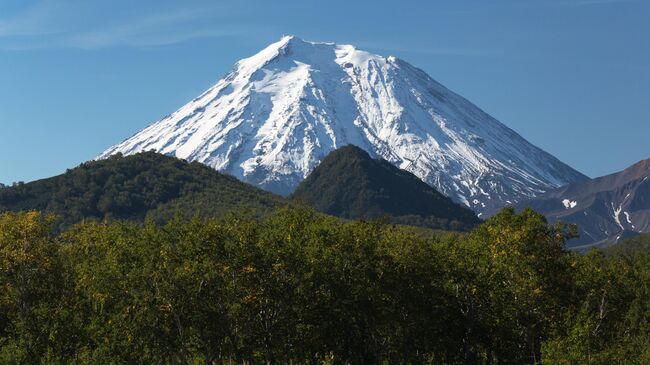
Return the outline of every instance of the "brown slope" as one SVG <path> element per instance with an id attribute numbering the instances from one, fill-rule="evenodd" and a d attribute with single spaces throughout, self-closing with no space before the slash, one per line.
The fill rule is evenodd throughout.
<path id="1" fill-rule="evenodd" d="M 582 247 L 615 243 L 639 233 L 650 232 L 650 158 L 639 162 L 620 172 L 601 177 L 584 182 L 571 184 L 561 188 L 550 191 L 537 198 L 518 205 L 519 208 L 530 207 L 543 214 L 552 222 L 561 221 L 578 224 L 580 237 L 569 242 L 569 246 Z"/>

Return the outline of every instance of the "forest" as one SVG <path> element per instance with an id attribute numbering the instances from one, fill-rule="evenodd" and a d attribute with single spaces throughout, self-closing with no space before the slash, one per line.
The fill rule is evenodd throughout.
<path id="1" fill-rule="evenodd" d="M 175 217 L 164 225 L 149 218 L 145 223 L 111 220 L 82 222 L 61 231 L 55 215 L 33 211 L 0 214 L 0 364 L 252 364 L 256 363 L 335 364 L 650 364 L 650 245 L 642 238 L 628 249 L 596 250 L 581 254 L 564 250 L 564 242 L 575 234 L 575 227 L 559 224 L 550 227 L 543 216 L 529 209 L 519 213 L 506 208 L 468 233 L 424 235 L 384 221 L 344 221 L 300 206 L 284 208 L 262 218 L 239 213 L 216 219 Z"/>
<path id="2" fill-rule="evenodd" d="M 326 160 L 334 163 L 334 168 L 322 167 L 318 171 L 326 169 L 317 186 L 302 186 L 296 196 L 287 198 L 259 189 L 197 162 L 190 162 L 150 151 L 127 156 L 115 155 L 106 159 L 86 162 L 57 176 L 26 183 L 15 183 L 10 186 L 0 187 L 0 212 L 11 211 L 17 212 L 34 210 L 57 215 L 56 229 L 65 229 L 83 220 L 123 220 L 142 222 L 146 217 L 162 224 L 168 221 L 176 214 L 192 217 L 224 218 L 230 211 L 245 211 L 253 217 L 262 218 L 279 208 L 294 204 L 307 204 L 321 212 L 344 218 L 372 218 L 387 217 L 393 223 L 422 227 L 426 229 L 459 230 L 466 231 L 476 226 L 481 221 L 468 209 L 462 208 L 412 175 L 369 157 L 365 152 L 348 145 Z M 339 205 L 338 209 L 328 209 L 329 205 Z M 386 171 L 387 165 L 393 170 Z"/>
<path id="3" fill-rule="evenodd" d="M 178 212 L 186 216 L 222 217 L 232 210 L 245 210 L 259 218 L 288 203 L 280 197 L 244 183 L 229 175 L 223 174 L 197 162 L 192 163 L 150 151 L 131 156 L 116 155 L 104 160 L 89 161 L 56 176 L 27 183 L 18 182 L 4 188 L 0 185 L 0 211 L 28 211 L 33 210 L 57 214 L 56 229 L 65 229 L 83 220 L 110 220 L 115 219 L 142 222 L 146 217 L 160 223 L 169 220 Z"/>

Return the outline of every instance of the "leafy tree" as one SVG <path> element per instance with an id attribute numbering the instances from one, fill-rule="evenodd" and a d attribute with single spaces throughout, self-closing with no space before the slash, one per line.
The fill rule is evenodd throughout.
<path id="1" fill-rule="evenodd" d="M 564 249 L 564 242 L 574 234 L 575 228 L 560 225 L 549 227 L 544 217 L 528 209 L 517 215 L 512 208 L 506 208 L 473 231 L 466 239 L 453 244 L 448 250 L 454 261 L 453 272 L 449 285 L 457 297 L 464 330 L 462 337 L 464 362 L 536 363 L 540 361 L 540 347 L 569 299 L 567 295 L 570 291 L 572 280 L 571 256 Z"/>
<path id="2" fill-rule="evenodd" d="M 626 250 L 619 252 L 591 252 L 583 256 L 565 251 L 563 242 L 574 234 L 574 228 L 560 224 L 550 227 L 542 216 L 529 210 L 519 213 L 506 209 L 468 234 L 429 235 L 384 221 L 345 221 L 302 207 L 287 207 L 264 218 L 238 213 L 219 219 L 173 217 L 164 225 L 150 219 L 143 224 L 122 221 L 84 222 L 55 235 L 53 217 L 36 212 L 0 213 L 0 363 L 148 364 L 301 363 L 562 364 L 648 363 L 650 356 L 650 258 L 645 250 Z"/>
<path id="3" fill-rule="evenodd" d="M 63 298 L 65 294 L 63 269 L 58 250 L 59 248 L 52 234 L 53 217 L 34 212 L 25 213 L 7 213 L 0 216 L 0 363 L 33 363 L 51 351 L 61 352 L 66 351 L 65 336 L 65 329 L 56 320 L 65 316 L 67 310 Z"/>
<path id="4" fill-rule="evenodd" d="M 650 297 L 650 289 L 648 285 L 650 277 L 650 256 L 646 253 L 635 253 L 631 255 L 625 249 L 622 254 L 606 255 L 602 252 L 594 250 L 582 257 L 576 257 L 577 272 L 575 289 L 576 306 L 566 313 L 555 337 L 548 341 L 544 349 L 544 360 L 551 363 L 566 364 L 574 363 L 599 364 L 625 363 L 630 364 L 646 364 L 650 359 L 650 308 L 648 304 Z"/>

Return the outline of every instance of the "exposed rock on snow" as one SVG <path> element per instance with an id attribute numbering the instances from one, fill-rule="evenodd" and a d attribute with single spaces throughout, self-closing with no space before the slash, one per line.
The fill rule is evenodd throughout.
<path id="1" fill-rule="evenodd" d="M 117 153 L 130 154 L 152 149 L 165 154 L 200 162 L 273 192 L 289 194 L 329 152 L 344 145 L 353 144 L 414 174 L 444 194 L 478 212 L 488 214 L 505 205 L 533 197 L 546 190 L 572 182 L 584 180 L 584 176 L 530 143 L 471 103 L 430 78 L 426 73 L 395 57 L 383 57 L 359 50 L 353 46 L 308 42 L 288 35 L 251 57 L 238 61 L 232 71 L 207 91 L 175 112 L 104 152 L 99 158 Z"/>

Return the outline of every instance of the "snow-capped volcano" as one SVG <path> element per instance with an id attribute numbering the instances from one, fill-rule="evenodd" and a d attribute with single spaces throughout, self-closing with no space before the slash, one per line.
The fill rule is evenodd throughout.
<path id="1" fill-rule="evenodd" d="M 505 205 L 532 197 L 550 188 L 585 179 L 583 175 L 536 147 L 468 101 L 439 84 L 421 70 L 393 56 L 384 57 L 359 50 L 350 45 L 308 42 L 292 36 L 287 36 L 253 56 L 239 61 L 227 75 L 208 90 L 175 112 L 104 152 L 99 158 L 118 153 L 129 154 L 152 149 L 162 153 L 202 163 L 273 192 L 289 194 L 328 153 L 341 146 L 352 144 L 413 173 L 446 195 L 480 213 L 489 213 Z"/>

